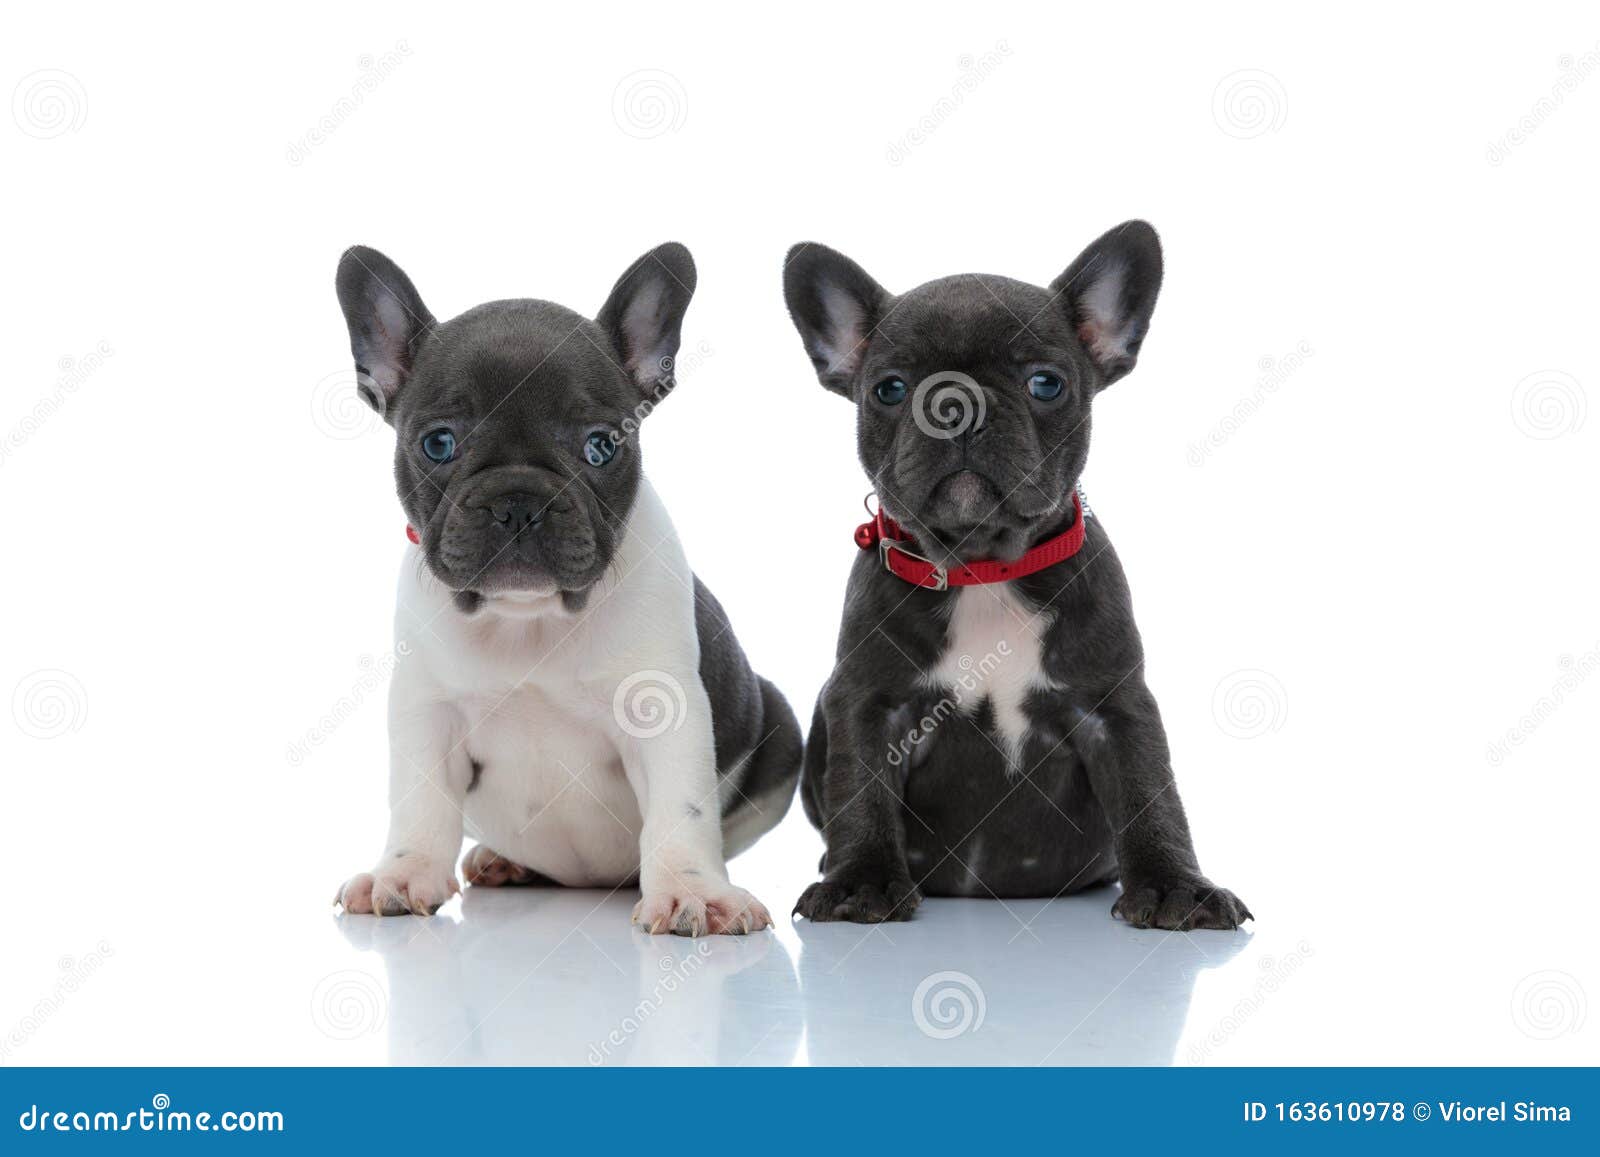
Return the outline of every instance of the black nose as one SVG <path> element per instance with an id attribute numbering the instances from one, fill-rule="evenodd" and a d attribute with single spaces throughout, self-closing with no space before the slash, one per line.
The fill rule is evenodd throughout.
<path id="1" fill-rule="evenodd" d="M 508 493 L 491 500 L 488 504 L 489 511 L 497 523 L 509 533 L 515 534 L 538 527 L 544 516 L 545 502 L 534 495 L 525 493 Z"/>

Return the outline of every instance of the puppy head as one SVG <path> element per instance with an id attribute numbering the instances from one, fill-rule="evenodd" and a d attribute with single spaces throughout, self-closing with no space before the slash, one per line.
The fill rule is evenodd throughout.
<path id="1" fill-rule="evenodd" d="M 923 543 L 949 559 L 1014 558 L 1071 517 L 1071 496 L 1087 457 L 1092 396 L 1133 368 L 1158 294 L 1163 268 L 1156 231 L 1144 221 L 1129 221 L 1098 238 L 1046 289 L 987 274 L 941 278 L 897 296 L 886 291 L 850 259 L 821 245 L 800 244 L 789 252 L 784 281 L 788 307 L 822 384 L 858 406 L 858 453 L 886 509 Z"/>
<path id="2" fill-rule="evenodd" d="M 697 281 L 693 260 L 684 246 L 670 242 L 644 255 L 626 271 L 593 321 L 549 301 L 513 300 L 488 303 L 438 324 L 405 273 L 384 255 L 366 247 L 350 248 L 340 260 L 336 280 L 363 396 L 396 430 L 395 476 L 399 495 L 431 572 L 454 591 L 464 611 L 486 605 L 510 613 L 559 593 L 567 607 L 578 607 L 612 559 L 639 485 L 641 470 L 636 435 L 640 421 L 671 389 L 683 317 Z"/>

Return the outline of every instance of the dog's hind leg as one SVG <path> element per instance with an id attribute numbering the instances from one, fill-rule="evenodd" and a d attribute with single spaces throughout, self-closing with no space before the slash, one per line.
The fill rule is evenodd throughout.
<path id="1" fill-rule="evenodd" d="M 828 748 L 826 724 L 820 698 L 815 707 L 813 717 L 804 752 L 804 771 L 800 791 L 803 808 L 811 824 L 820 831 L 824 829 L 826 819 L 823 814 L 822 799 L 822 780 L 826 765 Z"/>
<path id="2" fill-rule="evenodd" d="M 485 845 L 479 844 L 472 849 L 463 860 L 462 871 L 467 883 L 475 886 L 494 887 L 512 885 L 539 886 L 558 886 L 555 881 L 532 869 L 517 863 L 500 855 Z"/>
<path id="3" fill-rule="evenodd" d="M 784 696 L 765 678 L 759 679 L 763 710 L 760 734 L 765 737 L 745 759 L 743 771 L 725 777 L 722 823 L 725 859 L 737 855 L 778 824 L 789 809 L 801 771 L 802 741 L 798 723 Z"/>

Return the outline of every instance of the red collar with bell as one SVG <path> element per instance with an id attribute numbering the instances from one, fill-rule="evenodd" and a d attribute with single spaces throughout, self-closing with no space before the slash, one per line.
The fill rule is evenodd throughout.
<path id="1" fill-rule="evenodd" d="M 1000 583 L 1025 577 L 1072 557 L 1082 548 L 1086 535 L 1083 505 L 1075 489 L 1072 496 L 1075 517 L 1068 530 L 1034 546 L 1018 559 L 1007 561 L 984 560 L 944 567 L 914 551 L 915 540 L 879 507 L 872 521 L 859 525 L 854 536 L 857 544 L 862 550 L 878 549 L 885 569 L 899 578 L 916 586 L 939 591 L 954 587 Z"/>

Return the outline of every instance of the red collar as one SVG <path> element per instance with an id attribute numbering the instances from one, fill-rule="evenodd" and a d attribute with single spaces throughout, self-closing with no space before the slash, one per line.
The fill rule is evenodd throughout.
<path id="1" fill-rule="evenodd" d="M 1018 559 L 1009 562 L 977 561 L 947 569 L 915 553 L 906 546 L 914 542 L 895 521 L 885 516 L 880 505 L 873 520 L 858 527 L 853 537 L 863 551 L 878 547 L 884 568 L 899 578 L 916 586 L 942 591 L 952 586 L 982 585 L 1019 579 L 1070 558 L 1080 550 L 1085 540 L 1085 522 L 1082 503 L 1075 489 L 1072 496 L 1075 515 L 1072 525 L 1064 532 L 1033 547 Z"/>
<path id="2" fill-rule="evenodd" d="M 420 545 L 420 537 L 418 533 L 411 524 L 406 525 L 406 536 L 411 543 Z"/>

